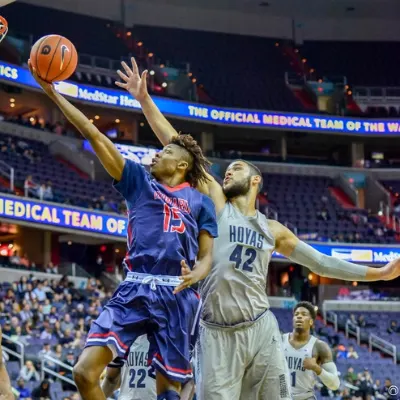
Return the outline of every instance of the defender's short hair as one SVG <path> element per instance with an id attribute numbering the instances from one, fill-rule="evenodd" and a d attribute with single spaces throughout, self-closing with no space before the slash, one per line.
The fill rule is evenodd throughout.
<path id="1" fill-rule="evenodd" d="M 315 306 L 311 303 L 307 301 L 302 301 L 298 303 L 297 303 L 293 311 L 294 312 L 299 308 L 304 308 L 308 310 L 310 314 L 312 319 L 315 320 L 317 316 L 317 307 Z"/>

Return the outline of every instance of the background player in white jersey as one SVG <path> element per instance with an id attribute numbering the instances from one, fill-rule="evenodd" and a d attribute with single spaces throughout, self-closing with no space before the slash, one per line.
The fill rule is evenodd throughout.
<path id="1" fill-rule="evenodd" d="M 102 389 L 107 399 L 117 390 L 120 389 L 118 397 L 118 400 L 155 400 L 157 396 L 155 374 L 155 370 L 152 365 L 148 366 L 148 362 L 149 342 L 146 335 L 141 335 L 134 343 L 131 347 L 127 360 L 123 361 L 118 359 L 113 361 L 107 368 L 106 375 L 102 383 Z M 194 384 L 192 379 L 182 387 L 181 396 L 181 400 L 192 400 L 194 393 Z"/>
<path id="2" fill-rule="evenodd" d="M 317 377 L 331 390 L 336 390 L 340 387 L 340 382 L 337 369 L 333 359 L 331 350 L 328 345 L 311 334 L 311 329 L 314 325 L 316 314 L 315 306 L 308 302 L 300 302 L 294 307 L 293 324 L 293 331 L 283 335 L 283 347 L 288 366 L 290 373 L 290 381 L 292 389 L 293 400 L 307 400 L 316 399 L 314 392 L 314 388 Z"/>
<path id="3" fill-rule="evenodd" d="M 201 285 L 204 307 L 199 345 L 198 362 L 199 369 L 196 376 L 196 393 L 198 400 L 290 400 L 290 389 L 288 371 L 277 321 L 270 311 L 266 290 L 266 282 L 269 262 L 274 249 L 294 262 L 305 266 L 318 275 L 352 281 L 390 280 L 400 276 L 400 258 L 379 269 L 366 267 L 323 255 L 299 239 L 288 229 L 277 221 L 269 220 L 256 210 L 256 197 L 262 185 L 262 175 L 257 167 L 245 160 L 235 160 L 227 169 L 222 188 L 212 176 L 208 176 L 209 182 L 197 188 L 211 197 L 214 202 L 218 216 L 219 237 L 215 241 L 211 272 Z M 123 63 L 124 72 L 117 71 L 123 82 L 116 82 L 117 86 L 125 89 L 140 102 L 143 113 L 162 144 L 166 145 L 178 134 L 158 109 L 147 92 L 147 70 L 140 76 L 136 63 L 132 58 L 132 69 Z M 187 279 L 187 286 L 192 283 Z"/>

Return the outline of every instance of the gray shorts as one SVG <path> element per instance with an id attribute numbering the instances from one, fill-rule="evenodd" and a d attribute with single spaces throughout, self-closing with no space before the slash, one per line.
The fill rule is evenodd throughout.
<path id="1" fill-rule="evenodd" d="M 198 400 L 291 400 L 289 373 L 283 350 L 281 336 L 276 318 L 270 311 L 266 311 L 257 321 L 238 325 L 234 327 L 222 327 L 201 322 L 199 339 L 196 348 L 196 395 Z"/>

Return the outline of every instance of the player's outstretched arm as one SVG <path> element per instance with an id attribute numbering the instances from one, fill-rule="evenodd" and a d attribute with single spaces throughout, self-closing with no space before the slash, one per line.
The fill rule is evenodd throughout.
<path id="1" fill-rule="evenodd" d="M 391 280 L 395 279 L 400 276 L 400 258 L 395 260 L 380 268 L 374 268 L 356 264 L 333 257 L 322 254 L 304 242 L 299 240 L 290 230 L 278 222 L 270 220 L 269 223 L 270 228 L 275 238 L 276 245 L 275 246 L 276 251 L 298 264 L 305 266 L 318 275 L 338 279 L 352 281 L 368 281 Z"/>
<path id="2" fill-rule="evenodd" d="M 209 273 L 211 269 L 214 239 L 207 230 L 201 230 L 199 236 L 198 240 L 199 244 L 199 249 L 195 266 L 191 270 L 185 261 L 181 261 L 182 273 L 180 277 L 182 281 L 180 285 L 175 288 L 174 293 L 175 294 L 206 278 Z"/>
<path id="3" fill-rule="evenodd" d="M 3 400 L 14 400 L 15 398 L 13 393 L 11 384 L 10 379 L 5 366 L 3 363 L 2 350 L 1 341 L 2 343 L 2 334 L 1 325 L 0 328 L 0 399 Z"/>
<path id="4" fill-rule="evenodd" d="M 132 66 L 130 67 L 124 62 L 120 63 L 125 71 L 118 70 L 117 72 L 123 82 L 115 82 L 116 85 L 128 91 L 141 105 L 142 110 L 150 126 L 164 147 L 171 142 L 173 137 L 178 135 L 178 133 L 160 111 L 149 94 L 147 88 L 147 80 L 148 72 L 146 69 L 140 76 L 137 64 L 133 56 L 131 59 Z"/>
<path id="5" fill-rule="evenodd" d="M 131 58 L 132 65 L 130 68 L 125 62 L 121 62 L 124 72 L 118 70 L 117 72 L 123 82 L 115 82 L 116 85 L 128 91 L 141 105 L 142 110 L 147 120 L 153 131 L 164 147 L 168 145 L 175 136 L 178 136 L 178 132 L 175 129 L 161 112 L 150 96 L 147 89 L 147 69 L 140 76 L 138 67 L 134 58 Z M 197 188 L 199 191 L 211 197 L 216 207 L 217 213 L 225 206 L 226 198 L 219 183 L 211 175 L 207 173 L 208 181 L 200 184 Z"/>
<path id="6" fill-rule="evenodd" d="M 125 161 L 122 156 L 111 141 L 104 135 L 91 123 L 87 117 L 60 94 L 55 89 L 53 85 L 44 81 L 39 77 L 29 61 L 29 67 L 32 74 L 35 79 L 45 92 L 57 105 L 65 116 L 91 144 L 100 161 L 109 174 L 115 179 L 119 181 L 121 179 Z"/>

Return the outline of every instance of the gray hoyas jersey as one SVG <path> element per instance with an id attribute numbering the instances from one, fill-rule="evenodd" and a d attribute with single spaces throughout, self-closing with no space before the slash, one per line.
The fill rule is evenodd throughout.
<path id="1" fill-rule="evenodd" d="M 257 210 L 256 216 L 250 217 L 245 216 L 228 201 L 218 217 L 218 226 L 219 236 L 214 240 L 213 261 L 211 271 L 200 287 L 203 300 L 203 310 L 202 319 L 208 322 L 223 325 L 230 325 L 253 320 L 264 311 L 269 308 L 269 304 L 266 291 L 268 268 L 275 241 L 269 229 L 267 218 Z"/>
<path id="2" fill-rule="evenodd" d="M 283 334 L 283 347 L 289 370 L 292 389 L 293 400 L 303 400 L 313 398 L 314 392 L 314 388 L 316 381 L 316 376 L 314 372 L 309 370 L 305 370 L 303 366 L 304 360 L 306 358 L 312 358 L 313 348 L 318 338 L 311 336 L 309 342 L 299 349 L 293 348 L 289 341 L 291 333 Z"/>
<path id="3" fill-rule="evenodd" d="M 134 343 L 131 347 L 128 357 L 121 372 L 121 384 L 118 400 L 133 400 L 156 399 L 155 371 L 153 367 L 148 367 L 148 359 L 149 343 L 146 335 L 141 335 Z"/>

